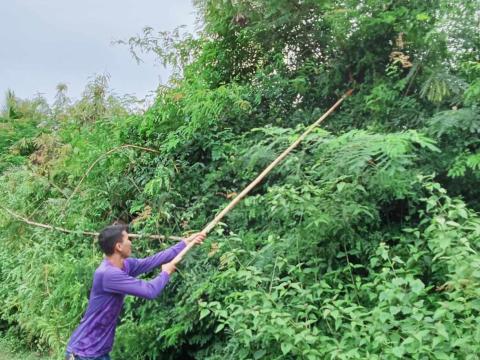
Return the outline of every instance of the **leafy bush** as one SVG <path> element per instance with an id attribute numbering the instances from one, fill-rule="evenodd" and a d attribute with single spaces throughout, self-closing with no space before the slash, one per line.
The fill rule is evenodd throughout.
<path id="1" fill-rule="evenodd" d="M 16 140 L 0 136 L 1 176 L 0 329 L 4 335 L 59 358 L 86 305 L 93 271 L 101 259 L 92 238 L 81 235 L 80 230 L 97 230 L 114 221 L 130 222 L 138 233 L 181 234 L 200 229 L 348 88 L 356 90 L 322 128 L 312 132 L 209 236 L 206 244 L 188 256 L 159 301 L 127 298 L 113 354 L 117 359 L 226 359 L 392 359 L 397 358 L 476 359 L 479 352 L 479 259 L 480 223 L 478 197 L 479 164 L 478 59 L 478 37 L 471 31 L 470 22 L 478 20 L 478 2 L 465 0 L 457 7 L 450 1 L 301 1 L 195 1 L 205 26 L 197 36 L 154 32 L 152 28 L 126 42 L 137 56 L 143 50 L 155 51 L 162 62 L 176 67 L 170 86 L 159 89 L 155 103 L 144 112 L 136 110 L 136 101 L 115 97 L 108 89 L 108 76 L 94 78 L 79 101 L 71 103 L 61 85 L 54 107 L 34 113 L 19 108 L 28 101 L 15 100 L 2 116 L 1 124 Z M 10 217 L 4 207 L 41 222 L 71 229 L 79 233 L 64 234 L 26 225 Z M 136 256 L 145 257 L 168 245 L 141 238 L 134 242 Z M 47 122 L 38 128 L 39 116 Z"/>

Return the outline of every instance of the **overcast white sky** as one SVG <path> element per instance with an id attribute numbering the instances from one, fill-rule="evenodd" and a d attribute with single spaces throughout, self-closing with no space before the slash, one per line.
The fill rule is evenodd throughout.
<path id="1" fill-rule="evenodd" d="M 146 57 L 139 66 L 131 56 L 127 47 L 120 45 L 111 45 L 112 40 L 126 39 L 131 36 L 141 33 L 143 27 L 150 26 L 157 30 L 171 30 L 180 25 L 187 25 L 193 31 L 195 20 L 194 8 L 190 0 L 14 0 L 0 0 L 0 103 L 4 104 L 4 94 L 9 87 L 21 98 L 31 97 L 40 92 L 50 101 L 54 98 L 56 85 L 60 82 L 65 82 L 69 87 L 68 95 L 75 99 L 79 97 L 87 81 L 95 74 L 110 73 L 110 87 L 118 94 L 132 94 L 141 97 L 154 90 L 160 82 L 167 82 L 168 71 L 154 62 L 153 57 Z"/>

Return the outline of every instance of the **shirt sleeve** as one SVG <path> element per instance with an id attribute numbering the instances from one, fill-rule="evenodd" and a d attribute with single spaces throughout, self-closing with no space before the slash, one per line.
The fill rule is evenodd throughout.
<path id="1" fill-rule="evenodd" d="M 103 287 L 105 291 L 113 293 L 131 295 L 148 299 L 154 299 L 160 294 L 168 282 L 170 277 L 168 273 L 163 271 L 156 277 L 149 281 L 137 279 L 118 269 L 119 270 L 106 271 L 103 278 Z"/>
<path id="2" fill-rule="evenodd" d="M 150 271 L 161 265 L 170 261 L 182 250 L 187 246 L 184 240 L 182 240 L 175 245 L 167 249 L 149 257 L 142 259 L 130 258 L 126 259 L 129 265 L 128 270 L 128 275 L 135 277 L 139 275 Z"/>

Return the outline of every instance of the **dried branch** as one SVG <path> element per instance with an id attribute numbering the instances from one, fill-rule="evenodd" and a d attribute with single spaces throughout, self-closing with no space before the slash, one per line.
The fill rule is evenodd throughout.
<path id="1" fill-rule="evenodd" d="M 63 212 L 66 208 L 68 204 L 73 197 L 78 191 L 81 185 L 85 179 L 97 163 L 105 157 L 114 152 L 121 150 L 125 148 L 133 148 L 142 150 L 156 153 L 160 153 L 159 151 L 149 148 L 129 144 L 125 144 L 120 146 L 113 148 L 105 153 L 104 153 L 97 158 L 89 167 L 85 173 L 82 177 L 72 193 L 68 198 L 62 208 L 61 212 Z"/>
<path id="2" fill-rule="evenodd" d="M 86 231 L 81 231 L 71 230 L 51 225 L 35 222 L 23 216 L 18 214 L 7 208 L 0 206 L 1 208 L 14 218 L 23 222 L 30 225 L 46 229 L 51 230 L 72 234 L 81 234 L 91 236 L 98 236 L 99 234 L 98 232 Z M 128 233 L 130 238 L 143 238 L 141 237 L 152 239 L 159 240 L 163 241 L 167 239 L 174 240 L 182 240 L 182 237 L 173 236 L 155 235 L 132 234 Z"/>

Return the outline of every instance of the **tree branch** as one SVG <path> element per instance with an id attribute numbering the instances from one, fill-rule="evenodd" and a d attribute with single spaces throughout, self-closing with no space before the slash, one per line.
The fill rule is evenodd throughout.
<path id="1" fill-rule="evenodd" d="M 86 231 L 79 231 L 71 230 L 51 225 L 35 222 L 23 216 L 18 214 L 7 208 L 0 206 L 3 210 L 7 212 L 10 216 L 29 225 L 51 230 L 72 234 L 81 234 L 91 236 L 98 236 L 99 234 L 98 232 Z M 182 240 L 182 237 L 173 236 L 155 235 L 132 234 L 128 233 L 130 238 L 139 238 L 143 237 L 151 239 L 159 240 L 163 241 L 167 239 L 174 240 Z"/>

